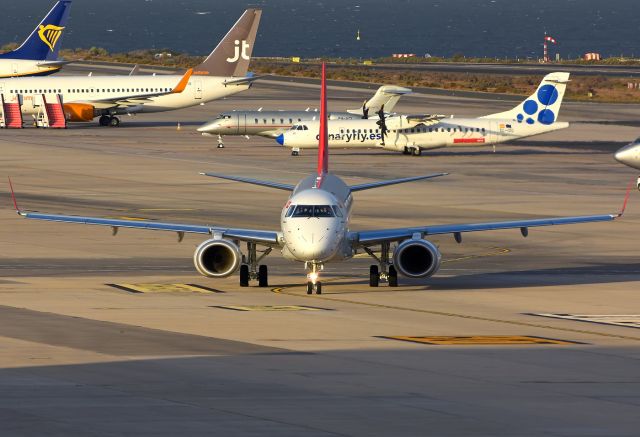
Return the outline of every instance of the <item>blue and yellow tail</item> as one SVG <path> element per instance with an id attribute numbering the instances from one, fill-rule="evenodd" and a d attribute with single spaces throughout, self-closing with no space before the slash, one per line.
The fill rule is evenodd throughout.
<path id="1" fill-rule="evenodd" d="M 60 0 L 55 4 L 51 10 L 18 49 L 0 55 L 0 58 L 7 59 L 33 60 L 52 61 L 57 59 L 63 32 L 65 28 L 72 0 Z"/>

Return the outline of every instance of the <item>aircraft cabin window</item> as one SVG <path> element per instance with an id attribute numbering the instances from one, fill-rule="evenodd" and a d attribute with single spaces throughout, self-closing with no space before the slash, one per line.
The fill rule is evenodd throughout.
<path id="1" fill-rule="evenodd" d="M 451 128 L 447 128 L 447 132 L 451 132 Z"/>
<path id="2" fill-rule="evenodd" d="M 284 119 L 281 118 L 280 121 L 281 124 L 284 124 Z"/>
<path id="3" fill-rule="evenodd" d="M 258 119 L 256 119 L 258 118 L 254 119 L 254 121 L 257 125 L 258 122 Z"/>
<path id="4" fill-rule="evenodd" d="M 302 121 L 301 118 L 298 118 L 298 122 L 301 122 Z"/>
<path id="5" fill-rule="evenodd" d="M 290 117 L 289 122 L 289 123 L 293 123 L 293 121 Z"/>
<path id="6" fill-rule="evenodd" d="M 275 125 L 276 121 L 273 117 L 271 120 L 273 125 L 274 123 Z"/>
<path id="7" fill-rule="evenodd" d="M 263 119 L 263 124 L 266 124 L 267 123 L 267 119 Z"/>

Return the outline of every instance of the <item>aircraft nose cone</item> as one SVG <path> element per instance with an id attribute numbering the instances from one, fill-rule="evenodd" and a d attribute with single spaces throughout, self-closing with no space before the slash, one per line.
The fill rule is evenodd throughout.
<path id="1" fill-rule="evenodd" d="M 626 165 L 636 168 L 640 168 L 640 145 L 636 144 L 631 144 L 633 145 L 626 146 L 617 151 L 614 156 L 617 161 Z"/>
<path id="2" fill-rule="evenodd" d="M 275 139 L 278 144 L 283 145 L 284 145 L 284 134 L 281 134 L 277 136 L 276 139 Z"/>
<path id="3" fill-rule="evenodd" d="M 215 123 L 208 123 L 201 126 L 196 130 L 199 132 L 204 133 L 208 133 L 215 130 L 217 126 L 217 124 Z"/>

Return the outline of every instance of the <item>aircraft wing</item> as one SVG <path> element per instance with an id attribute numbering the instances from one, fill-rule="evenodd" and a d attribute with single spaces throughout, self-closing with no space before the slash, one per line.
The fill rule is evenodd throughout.
<path id="1" fill-rule="evenodd" d="M 392 112 L 399 99 L 404 95 L 412 93 L 412 90 L 407 88 L 389 85 L 384 85 L 377 90 L 373 97 L 368 100 L 364 103 L 362 108 L 350 110 L 347 110 L 348 113 L 359 115 L 363 115 L 363 109 L 366 108 L 368 114 L 372 115 L 379 112 L 383 107 L 386 113 Z"/>
<path id="2" fill-rule="evenodd" d="M 112 228 L 114 236 L 120 228 L 126 228 L 161 231 L 177 232 L 180 242 L 185 233 L 202 234 L 261 244 L 269 246 L 279 246 L 278 232 L 274 231 L 256 230 L 203 225 L 197 225 L 173 223 L 150 221 L 117 219 L 44 213 L 24 211 L 18 207 L 11 180 L 9 182 L 14 208 L 19 215 L 26 218 L 47 221 L 91 225 L 108 226 Z"/>
<path id="3" fill-rule="evenodd" d="M 171 223 L 150 221 L 128 220 L 66 215 L 51 214 L 18 210 L 18 214 L 25 218 L 48 221 L 92 225 L 108 226 L 114 229 L 114 234 L 120 228 L 126 228 L 150 230 L 176 232 L 181 236 L 186 233 L 217 235 L 226 238 L 269 245 L 278 245 L 278 233 L 274 231 L 269 231 L 197 225 Z"/>
<path id="4" fill-rule="evenodd" d="M 182 93 L 186 87 L 190 79 L 194 69 L 189 69 L 174 88 L 168 91 L 142 93 L 135 95 L 114 96 L 106 99 L 100 99 L 84 101 L 78 101 L 73 103 L 85 103 L 99 109 L 108 109 L 116 107 L 126 107 L 142 105 L 151 101 L 152 98 L 172 94 Z"/>
<path id="5" fill-rule="evenodd" d="M 418 124 L 423 124 L 428 125 L 437 124 L 441 120 L 447 118 L 445 115 L 427 114 L 420 114 L 416 115 L 405 115 L 407 122 Z"/>
<path id="6" fill-rule="evenodd" d="M 352 240 L 359 247 L 378 244 L 384 242 L 400 241 L 414 237 L 421 238 L 431 235 L 454 234 L 457 241 L 461 241 L 461 233 L 507 229 L 520 229 L 523 236 L 528 236 L 528 228 L 535 227 L 573 224 L 611 221 L 622 216 L 623 212 L 612 214 L 581 216 L 537 219 L 467 224 L 435 225 L 431 226 L 364 231 L 352 233 Z"/>

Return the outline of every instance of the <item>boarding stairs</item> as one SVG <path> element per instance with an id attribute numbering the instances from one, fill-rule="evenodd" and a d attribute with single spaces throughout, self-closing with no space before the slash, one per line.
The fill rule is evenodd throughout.
<path id="1" fill-rule="evenodd" d="M 67 127 L 63 106 L 61 94 L 43 94 L 38 96 L 39 97 L 38 102 L 41 109 L 36 119 L 36 123 L 37 127 L 52 128 L 63 129 Z"/>
<path id="2" fill-rule="evenodd" d="M 16 94 L 0 94 L 0 128 L 16 128 L 18 129 L 23 127 L 23 119 L 22 117 L 20 96 Z"/>

